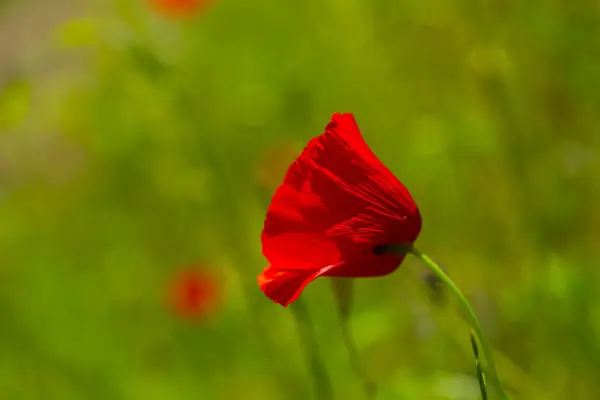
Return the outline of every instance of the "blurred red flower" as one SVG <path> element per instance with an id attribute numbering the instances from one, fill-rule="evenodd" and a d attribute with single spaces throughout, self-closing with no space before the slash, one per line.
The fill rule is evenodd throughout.
<path id="1" fill-rule="evenodd" d="M 270 264 L 258 278 L 261 290 L 275 302 L 285 306 L 296 300 L 306 285 L 319 276 L 358 278 L 380 276 L 393 272 L 405 258 L 401 254 L 376 254 L 375 247 L 390 244 L 413 244 L 421 229 L 421 219 L 419 211 L 408 191 L 367 146 L 352 114 L 339 114 L 335 113 L 323 134 L 311 140 L 287 172 L 282 185 L 276 190 L 268 210 L 261 238 L 263 253 Z"/>
<path id="2" fill-rule="evenodd" d="M 290 163 L 297 157 L 301 149 L 290 143 L 285 142 L 268 148 L 263 154 L 259 161 L 256 171 L 256 176 L 258 188 L 272 190 L 278 187 L 286 172 Z"/>
<path id="3" fill-rule="evenodd" d="M 211 314 L 217 307 L 220 300 L 220 286 L 214 276 L 206 271 L 199 269 L 187 269 L 177 274 L 174 278 L 169 288 L 169 305 L 178 316 L 188 319 L 201 319 Z"/>
<path id="4" fill-rule="evenodd" d="M 212 1 L 208 0 L 149 0 L 158 12 L 173 17 L 187 17 L 192 16 L 203 10 Z"/>

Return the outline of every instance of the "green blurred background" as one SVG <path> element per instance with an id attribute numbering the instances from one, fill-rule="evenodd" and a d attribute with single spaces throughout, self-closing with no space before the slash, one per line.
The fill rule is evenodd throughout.
<path id="1" fill-rule="evenodd" d="M 217 0 L 183 19 L 160 13 L 143 1 L 17 0 L 0 2 L 0 399 L 211 399 L 304 400 L 313 398 L 311 378 L 292 311 L 270 302 L 260 291 L 255 279 L 266 263 L 260 252 L 260 232 L 269 198 L 297 149 L 322 131 L 333 112 L 353 112 L 373 150 L 408 187 L 420 207 L 425 224 L 417 246 L 444 265 L 475 306 L 497 355 L 499 373 L 516 399 L 600 399 L 600 255 L 599 169 L 600 89 L 600 7 L 598 1 L 416 0 L 237 1 Z M 411 258 L 390 277 L 358 281 L 351 326 L 364 368 L 379 387 L 379 399 L 478 399 L 467 328 L 450 303 L 433 302 L 418 262 Z M 350 364 L 327 279 L 312 283 L 302 295 L 337 399 L 362 399 L 361 383 Z M 164 299 L 174 275 L 192 265 L 215 274 L 222 300 L 208 317 L 181 319 Z"/>

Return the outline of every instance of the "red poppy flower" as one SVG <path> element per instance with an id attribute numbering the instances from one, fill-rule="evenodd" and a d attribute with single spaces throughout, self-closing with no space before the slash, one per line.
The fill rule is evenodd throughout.
<path id="1" fill-rule="evenodd" d="M 311 140 L 301 154 L 289 168 L 282 185 L 276 190 L 268 210 L 261 239 L 263 253 L 270 264 L 258 278 L 261 289 L 272 300 L 284 306 L 296 300 L 306 285 L 319 276 L 356 278 L 382 276 L 393 272 L 402 262 L 404 254 L 376 254 L 375 247 L 390 244 L 413 244 L 421 230 L 421 218 L 417 207 L 406 188 L 385 166 L 366 145 L 352 114 L 335 113 L 323 134 Z"/>
<path id="2" fill-rule="evenodd" d="M 210 274 L 205 271 L 190 269 L 179 273 L 173 281 L 169 289 L 169 302 L 171 307 L 180 317 L 188 319 L 201 318 L 208 316 L 217 306 L 219 299 L 219 286 L 215 278 Z"/>
<path id="3" fill-rule="evenodd" d="M 211 2 L 208 0 L 149 0 L 152 5 L 160 12 L 169 16 L 176 17 L 181 17 L 192 16 L 205 7 Z"/>

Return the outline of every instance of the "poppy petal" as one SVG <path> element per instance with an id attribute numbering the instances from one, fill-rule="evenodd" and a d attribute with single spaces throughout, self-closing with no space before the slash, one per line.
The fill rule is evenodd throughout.
<path id="1" fill-rule="evenodd" d="M 275 302 L 280 304 L 285 307 L 297 299 L 303 290 L 311 281 L 335 268 L 337 265 L 331 265 L 324 268 L 308 270 L 282 270 L 272 266 L 266 267 L 263 272 L 258 278 L 258 282 L 265 295 Z"/>
<path id="2" fill-rule="evenodd" d="M 356 278 L 377 277 L 387 275 L 395 271 L 402 262 L 405 256 L 399 256 L 394 254 L 386 255 L 365 255 L 361 257 L 342 261 L 336 265 L 336 267 L 329 270 L 322 274 L 323 276 L 336 277 Z"/>
<path id="3" fill-rule="evenodd" d="M 342 237 L 347 238 L 350 243 L 354 245 L 380 243 L 378 244 L 397 243 L 412 243 L 419 234 L 421 227 L 420 217 L 415 217 L 410 215 L 404 216 L 404 222 L 401 220 L 396 221 L 397 226 L 402 226 L 402 229 L 399 228 L 391 232 L 388 225 L 382 224 L 381 220 L 386 221 L 386 218 L 391 218 L 398 219 L 394 216 L 387 216 L 378 210 L 366 210 L 368 211 L 356 215 L 347 220 L 340 223 L 328 230 L 327 236 L 332 237 Z"/>
<path id="4" fill-rule="evenodd" d="M 329 178 L 327 184 L 335 183 L 352 195 L 357 197 L 389 217 L 401 218 L 408 213 L 414 213 L 417 208 L 408 191 L 397 178 L 374 154 L 366 144 L 354 119 L 351 114 L 334 114 L 324 134 L 314 139 L 315 143 L 298 159 L 308 163 L 322 175 Z M 340 199 L 322 199 L 326 204 Z M 327 195 L 327 190 L 322 191 Z"/>
<path id="5" fill-rule="evenodd" d="M 418 210 L 407 190 L 366 145 L 352 114 L 334 114 L 324 134 L 312 139 L 297 160 L 290 167 L 283 184 L 274 194 L 265 225 L 265 233 L 270 236 L 283 232 L 297 231 L 323 232 L 324 236 L 333 237 L 342 246 L 348 249 L 359 243 L 370 242 L 384 243 L 391 242 L 413 242 L 420 230 L 421 222 Z"/>
<path id="6" fill-rule="evenodd" d="M 262 237 L 264 246 L 265 240 L 285 232 L 308 232 L 316 234 L 322 234 L 325 240 L 327 230 L 348 219 L 355 215 L 365 208 L 368 204 L 354 193 L 351 187 L 330 172 L 315 164 L 312 160 L 312 153 L 322 146 L 322 141 L 320 137 L 310 141 L 308 145 L 300 156 L 289 168 L 283 183 L 276 191 L 272 199 L 266 218 Z M 263 255 L 270 260 L 269 252 L 263 245 Z"/>
<path id="7" fill-rule="evenodd" d="M 308 270 L 318 268 L 336 263 L 340 260 L 340 254 L 334 243 L 327 241 L 325 237 L 317 234 L 303 233 L 293 233 L 283 233 L 275 236 L 263 238 L 263 252 L 271 264 L 279 267 L 285 270 Z"/>

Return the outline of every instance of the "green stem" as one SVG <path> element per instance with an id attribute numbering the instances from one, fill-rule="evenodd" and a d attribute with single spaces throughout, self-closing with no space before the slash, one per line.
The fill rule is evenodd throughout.
<path id="1" fill-rule="evenodd" d="M 490 378 L 496 388 L 502 399 L 509 400 L 510 396 L 505 391 L 498 376 L 491 349 L 486 340 L 480 323 L 473 309 L 470 304 L 458 288 L 446 273 L 430 258 L 412 246 L 408 251 L 421 260 L 432 272 L 435 276 L 443 282 L 454 295 L 460 305 L 467 313 L 473 330 L 482 348 L 484 356 L 487 361 L 490 374 Z"/>
<path id="2" fill-rule="evenodd" d="M 481 400 L 488 400 L 487 392 L 487 388 L 483 371 L 480 360 L 478 346 L 474 331 L 471 329 L 470 337 L 473 353 L 475 357 L 476 371 L 479 385 L 481 394 Z"/>
<path id="3" fill-rule="evenodd" d="M 360 359 L 358 349 L 351 333 L 350 326 L 350 312 L 352 307 L 353 293 L 353 288 L 354 280 L 347 278 L 331 278 L 331 288 L 335 298 L 338 312 L 340 319 L 340 325 L 344 342 L 347 349 L 350 363 L 355 372 L 362 382 L 366 399 L 376 399 L 377 395 L 377 385 L 371 380 L 364 369 Z"/>
<path id="4" fill-rule="evenodd" d="M 315 398 L 318 400 L 334 400 L 332 384 L 325 364 L 321 358 L 311 319 L 307 309 L 301 299 L 298 299 L 290 306 L 296 318 L 300 339 L 304 348 L 304 354 L 306 355 L 312 377 L 314 382 Z"/>

